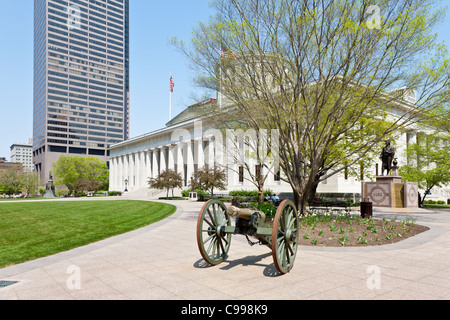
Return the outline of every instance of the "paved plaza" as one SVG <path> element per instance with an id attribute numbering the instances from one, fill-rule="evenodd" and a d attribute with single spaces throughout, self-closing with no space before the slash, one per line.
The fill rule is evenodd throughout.
<path id="1" fill-rule="evenodd" d="M 430 231 L 392 245 L 376 247 L 341 248 L 300 247 L 293 270 L 288 274 L 280 276 L 274 267 L 271 252 L 266 246 L 249 246 L 243 236 L 233 236 L 228 259 L 217 267 L 208 267 L 202 260 L 196 244 L 196 222 L 202 203 L 185 201 L 168 201 L 178 207 L 177 212 L 168 219 L 144 228 L 66 252 L 0 270 L 0 281 L 17 281 L 16 284 L 0 289 L 0 300 L 33 300 L 37 299 L 76 300 L 142 299 L 151 300 L 254 300 L 281 299 L 285 300 L 328 299 L 450 299 L 450 211 L 386 212 L 377 210 L 374 217 L 413 217 L 420 224 L 430 227 Z"/>

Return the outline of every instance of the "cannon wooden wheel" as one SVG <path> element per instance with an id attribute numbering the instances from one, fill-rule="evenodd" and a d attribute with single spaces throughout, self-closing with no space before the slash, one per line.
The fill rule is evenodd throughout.
<path id="1" fill-rule="evenodd" d="M 285 200 L 279 205 L 274 221 L 272 232 L 272 254 L 275 266 L 278 271 L 283 274 L 288 273 L 293 267 L 297 251 L 299 236 L 299 219 L 297 210 L 295 204 L 289 200 Z"/>
<path id="2" fill-rule="evenodd" d="M 205 203 L 200 212 L 197 224 L 197 242 L 199 250 L 204 260 L 211 265 L 217 265 L 223 262 L 227 255 L 230 248 L 232 234 L 225 233 L 225 227 L 231 226 L 231 218 L 227 212 L 227 208 L 220 200 L 210 200 Z"/>

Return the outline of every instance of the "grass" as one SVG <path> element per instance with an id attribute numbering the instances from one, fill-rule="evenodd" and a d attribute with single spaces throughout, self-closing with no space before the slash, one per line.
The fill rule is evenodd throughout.
<path id="1" fill-rule="evenodd" d="M 423 207 L 429 209 L 449 209 L 450 207 L 450 205 L 433 204 L 424 204 Z"/>
<path id="2" fill-rule="evenodd" d="M 0 202 L 4 201 L 5 202 L 23 201 L 28 200 L 46 200 L 46 199 L 41 197 L 35 196 L 31 197 L 25 198 L 16 198 L 18 199 L 8 198 L 9 199 L 0 198 Z M 49 198 L 48 200 L 50 200 Z"/>
<path id="3" fill-rule="evenodd" d="M 0 205 L 0 268 L 40 258 L 82 246 L 147 226 L 171 215 L 176 211 L 176 207 L 168 204 L 139 201 L 108 201 L 73 201 L 53 202 L 5 203 Z"/>

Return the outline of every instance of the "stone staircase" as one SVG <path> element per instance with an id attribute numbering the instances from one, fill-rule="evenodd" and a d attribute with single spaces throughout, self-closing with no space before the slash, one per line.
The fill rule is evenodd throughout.
<path id="1" fill-rule="evenodd" d="M 122 199 L 143 200 L 158 200 L 159 197 L 165 197 L 167 194 L 165 190 L 158 190 L 146 188 L 143 188 L 132 191 L 126 192 L 127 193 L 122 193 Z M 174 192 L 174 196 L 181 196 L 181 189 L 175 189 Z M 172 196 L 172 192 L 170 191 L 168 196 Z"/>

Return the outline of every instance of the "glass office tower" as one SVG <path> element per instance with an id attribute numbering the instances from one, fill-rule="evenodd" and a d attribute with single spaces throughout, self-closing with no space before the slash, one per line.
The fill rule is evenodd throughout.
<path id="1" fill-rule="evenodd" d="M 105 161 L 109 159 L 108 146 L 128 139 L 129 131 L 129 0 L 34 0 L 34 90 L 33 155 L 35 169 L 40 175 L 42 184 L 46 182 L 50 173 L 52 164 L 62 155 L 96 156 Z"/>

